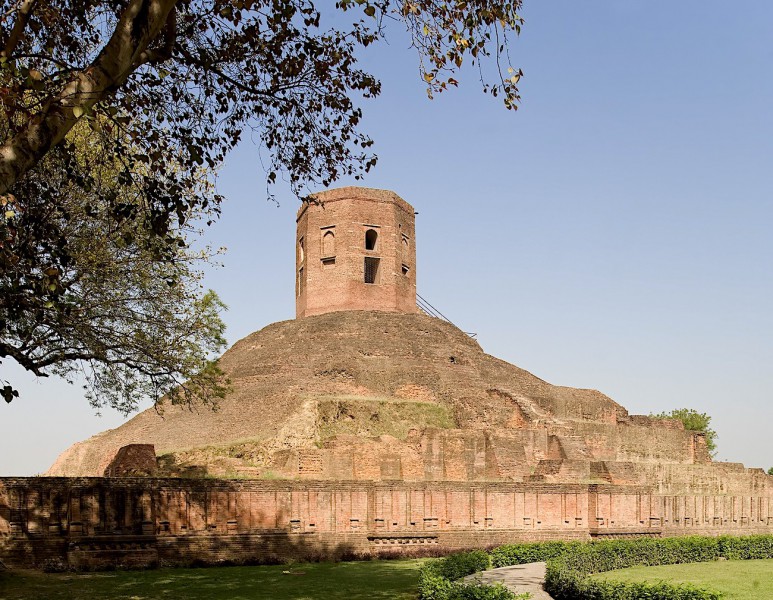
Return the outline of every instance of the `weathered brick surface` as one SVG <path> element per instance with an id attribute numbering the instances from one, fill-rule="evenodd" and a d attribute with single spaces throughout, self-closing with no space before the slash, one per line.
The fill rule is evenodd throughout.
<path id="1" fill-rule="evenodd" d="M 155 450 L 153 444 L 130 444 L 120 448 L 115 454 L 110 461 L 104 472 L 104 477 L 145 476 L 150 476 L 155 474 L 157 469 Z"/>
<path id="2" fill-rule="evenodd" d="M 166 407 L 162 416 L 150 408 L 117 428 L 72 446 L 49 470 L 50 475 L 103 475 L 106 460 L 127 444 L 154 444 L 158 453 L 232 443 L 237 440 L 262 440 L 266 461 L 259 457 L 251 462 L 268 469 L 272 453 L 288 448 L 311 450 L 330 441 L 337 433 L 352 433 L 363 439 L 387 433 L 406 442 L 406 417 L 385 419 L 378 403 L 402 404 L 406 412 L 427 410 L 415 427 L 449 428 L 447 450 L 454 447 L 458 438 L 490 435 L 490 444 L 468 452 L 484 452 L 488 471 L 501 470 L 501 478 L 520 477 L 544 457 L 548 435 L 570 437 L 581 424 L 585 427 L 577 443 L 595 444 L 597 460 L 624 460 L 617 449 L 629 437 L 642 440 L 641 457 L 669 455 L 668 461 L 690 461 L 684 454 L 689 432 L 668 430 L 666 436 L 653 435 L 657 427 L 635 424 L 625 425 L 631 436 L 621 435 L 615 422 L 628 416 L 624 408 L 599 392 L 552 385 L 523 370 L 485 354 L 478 344 L 453 325 L 426 315 L 367 311 L 339 311 L 273 324 L 237 342 L 219 361 L 234 387 L 214 413 L 207 407 Z M 440 439 L 432 442 L 435 457 L 428 469 L 432 479 L 443 479 Z M 465 464 L 447 464 L 448 471 L 466 475 L 469 467 Z M 327 422 L 331 403 L 347 410 Z M 473 473 L 479 474 L 484 455 L 480 453 Z M 389 423 L 399 421 L 400 427 L 390 432 Z M 518 443 L 525 451 L 508 449 Z M 433 422 L 442 413 L 445 423 Z M 562 446 L 571 453 L 569 441 Z"/>
<path id="3" fill-rule="evenodd" d="M 773 495 L 770 486 L 748 495 L 665 495 L 640 486 L 562 484 L 426 482 L 422 483 L 233 481 L 125 478 L 0 478 L 0 559 L 8 566 L 40 566 L 45 560 L 58 559 L 76 568 L 170 564 L 269 561 L 388 553 L 419 554 L 529 540 L 668 535 L 773 532 Z"/>

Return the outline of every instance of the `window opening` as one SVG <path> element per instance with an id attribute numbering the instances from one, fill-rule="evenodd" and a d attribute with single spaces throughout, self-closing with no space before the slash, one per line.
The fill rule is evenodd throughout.
<path id="1" fill-rule="evenodd" d="M 323 234 L 322 241 L 322 257 L 331 257 L 335 255 L 335 235 L 333 231 L 328 230 Z"/>
<path id="2" fill-rule="evenodd" d="M 304 269 L 300 268 L 298 272 L 298 296 L 299 296 L 303 293 L 304 281 Z"/>
<path id="3" fill-rule="evenodd" d="M 321 259 L 321 262 L 324 268 L 332 267 L 335 266 L 336 260 L 337 259 L 333 256 L 334 257 L 326 257 Z"/>
<path id="4" fill-rule="evenodd" d="M 301 237 L 298 242 L 299 260 L 299 262 L 303 262 L 305 257 L 304 246 L 304 239 L 305 238 Z"/>
<path id="5" fill-rule="evenodd" d="M 407 276 L 409 272 L 410 269 L 408 265 L 404 264 L 402 264 L 402 274 L 405 276 Z"/>
<path id="6" fill-rule="evenodd" d="M 378 233 L 373 229 L 368 229 L 365 234 L 365 250 L 375 250 L 378 236 Z"/>
<path id="7" fill-rule="evenodd" d="M 364 260 L 364 282 L 367 284 L 373 284 L 377 283 L 378 277 L 378 271 L 380 259 L 371 257 L 366 257 Z"/>

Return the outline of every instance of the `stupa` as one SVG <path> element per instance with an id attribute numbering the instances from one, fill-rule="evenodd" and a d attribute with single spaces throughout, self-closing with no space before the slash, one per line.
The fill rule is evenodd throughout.
<path id="1" fill-rule="evenodd" d="M 168 407 L 162 415 L 148 409 L 120 427 L 79 443 L 63 453 L 49 471 L 49 475 L 102 476 L 121 448 L 130 444 L 152 444 L 159 455 L 160 473 L 335 480 L 598 482 L 659 485 L 678 490 L 694 487 L 697 480 L 708 489 L 730 485 L 736 475 L 745 490 L 748 474 L 742 466 L 713 466 L 702 433 L 686 431 L 678 421 L 629 414 L 622 406 L 598 391 L 551 385 L 528 372 L 486 354 L 475 340 L 448 322 L 419 312 L 416 301 L 416 241 L 414 208 L 392 191 L 349 187 L 322 192 L 304 202 L 297 213 L 296 250 L 296 319 L 270 325 L 236 343 L 220 360 L 234 387 L 216 410 Z"/>

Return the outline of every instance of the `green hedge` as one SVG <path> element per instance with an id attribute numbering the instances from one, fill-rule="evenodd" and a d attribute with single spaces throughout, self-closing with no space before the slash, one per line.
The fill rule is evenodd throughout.
<path id="1" fill-rule="evenodd" d="M 565 554 L 579 551 L 591 544 L 600 545 L 613 544 L 616 554 L 614 558 L 626 564 L 632 560 L 642 560 L 641 565 L 671 564 L 687 562 L 701 562 L 725 558 L 729 560 L 762 559 L 773 556 L 773 534 L 747 536 L 725 536 L 715 537 L 693 536 L 673 538 L 622 540 L 607 542 L 554 541 L 503 545 L 491 551 L 491 563 L 494 568 L 536 562 L 545 562 Z"/>
<path id="2" fill-rule="evenodd" d="M 723 559 L 762 558 L 773 558 L 773 534 L 742 537 L 725 536 L 716 538 L 699 536 L 656 539 L 619 540 L 586 543 L 566 549 L 547 561 L 546 590 L 557 600 L 719 600 L 721 593 L 685 585 L 677 586 L 664 583 L 625 583 L 591 579 L 591 574 L 637 566 L 647 566 L 701 562 Z"/>
<path id="3" fill-rule="evenodd" d="M 544 562 L 585 545 L 589 542 L 580 542 L 548 541 L 530 543 L 510 544 L 497 547 L 491 551 L 491 561 L 494 568 L 538 562 Z"/>
<path id="4" fill-rule="evenodd" d="M 474 573 L 488 569 L 490 565 L 490 558 L 488 553 L 480 550 L 453 554 L 441 559 L 430 560 L 421 567 L 419 581 L 419 600 L 526 600 L 530 595 L 516 595 L 499 583 L 491 585 L 477 582 L 465 583 L 456 580 Z"/>
<path id="5" fill-rule="evenodd" d="M 482 550 L 476 550 L 472 551 L 456 553 L 439 560 L 437 564 L 438 573 L 443 577 L 452 581 L 457 580 L 477 572 L 487 570 L 491 564 L 491 560 L 489 554 Z"/>
<path id="6" fill-rule="evenodd" d="M 718 538 L 721 557 L 731 560 L 740 560 L 767 559 L 773 557 L 773 535 L 755 535 L 746 537 L 724 536 Z"/>
<path id="7" fill-rule="evenodd" d="M 557 541 L 503 545 L 491 551 L 490 556 L 482 551 L 459 553 L 425 563 L 420 572 L 419 600 L 521 600 L 528 598 L 528 594 L 516 595 L 500 584 L 462 583 L 458 579 L 486 569 L 535 562 L 547 561 L 546 590 L 557 600 L 720 600 L 721 593 L 688 585 L 673 585 L 663 582 L 620 582 L 592 579 L 588 575 L 630 567 L 703 562 L 722 559 L 735 560 L 773 558 L 773 535 L 754 535 L 742 537 L 731 536 L 709 537 L 698 536 L 583 542 L 565 542 Z"/>

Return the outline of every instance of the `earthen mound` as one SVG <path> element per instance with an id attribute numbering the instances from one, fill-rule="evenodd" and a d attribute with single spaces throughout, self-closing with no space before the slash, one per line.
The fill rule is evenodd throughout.
<path id="1" fill-rule="evenodd" d="M 526 371 L 484 353 L 477 342 L 451 324 L 425 315 L 359 311 L 346 311 L 275 323 L 242 339 L 224 354 L 220 364 L 231 380 L 233 389 L 214 412 L 206 407 L 166 407 L 162 414 L 149 408 L 121 426 L 74 445 L 59 457 L 47 474 L 72 476 L 101 475 L 120 447 L 130 444 L 152 444 L 170 472 L 184 468 L 219 474 L 232 470 L 254 476 L 303 476 L 357 478 L 380 478 L 396 474 L 402 478 L 456 478 L 449 462 L 456 446 L 461 448 L 460 478 L 522 478 L 542 468 L 548 476 L 570 468 L 572 460 L 654 460 L 670 462 L 692 461 L 696 455 L 683 431 L 672 431 L 678 452 L 660 451 L 643 438 L 653 425 L 647 418 L 629 416 L 624 408 L 600 392 L 551 385 Z M 447 456 L 440 467 L 428 467 L 427 454 L 436 444 Z M 476 452 L 483 452 L 483 466 L 475 467 Z M 362 463 L 362 457 L 377 457 L 375 466 Z"/>

